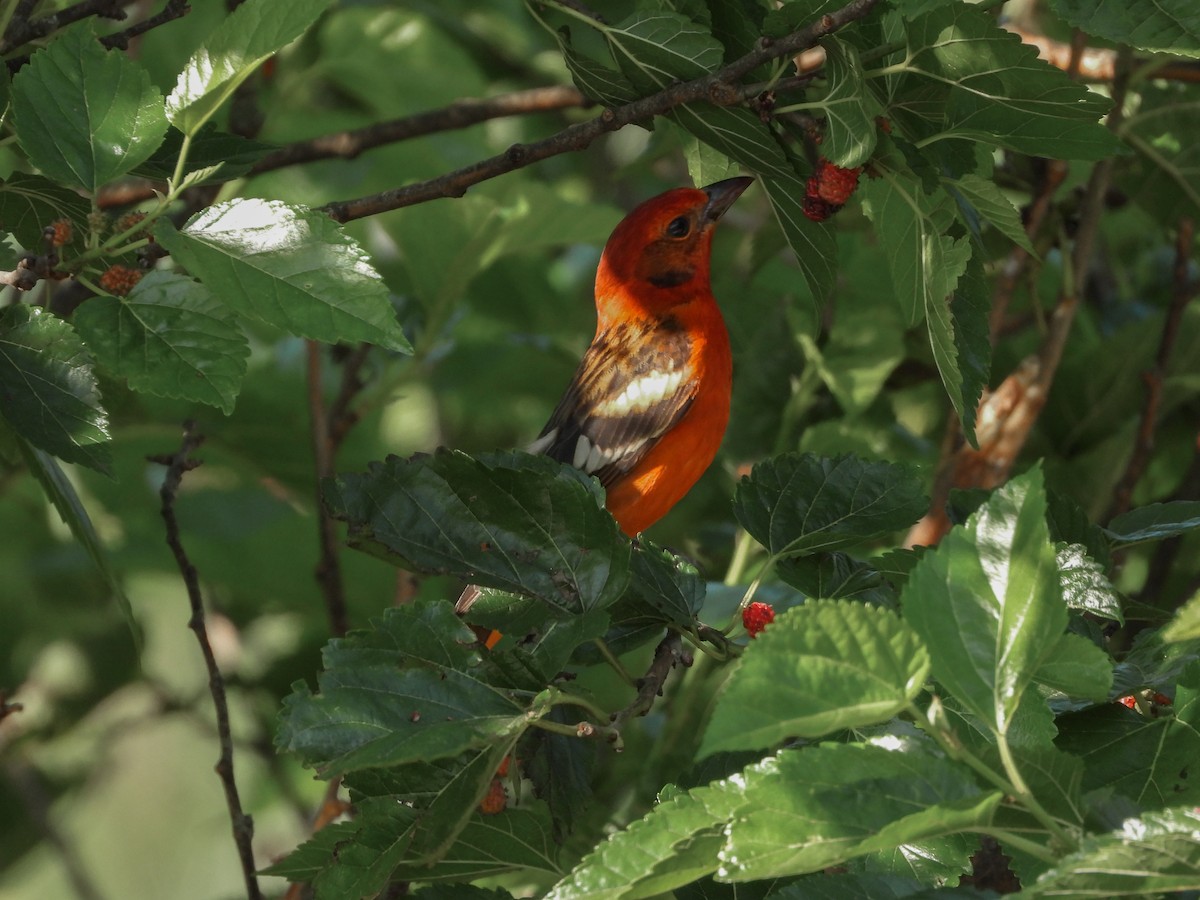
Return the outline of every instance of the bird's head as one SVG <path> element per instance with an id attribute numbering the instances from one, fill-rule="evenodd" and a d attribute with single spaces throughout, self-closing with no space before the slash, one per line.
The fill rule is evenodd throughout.
<path id="1" fill-rule="evenodd" d="M 715 225 L 726 211 L 754 180 L 749 177 L 736 177 L 718 182 L 701 189 L 683 188 L 672 190 L 644 202 L 628 214 L 615 229 L 605 247 L 597 275 L 596 294 L 599 304 L 609 297 L 632 295 L 651 306 L 669 305 L 696 292 L 708 290 L 711 241 Z"/>

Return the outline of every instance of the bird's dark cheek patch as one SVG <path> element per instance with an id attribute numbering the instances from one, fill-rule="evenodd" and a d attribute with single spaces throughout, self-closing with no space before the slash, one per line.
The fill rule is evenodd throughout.
<path id="1" fill-rule="evenodd" d="M 667 288 L 679 286 L 691 280 L 694 274 L 694 270 L 688 269 L 669 269 L 646 276 L 649 282 L 659 288 Z"/>

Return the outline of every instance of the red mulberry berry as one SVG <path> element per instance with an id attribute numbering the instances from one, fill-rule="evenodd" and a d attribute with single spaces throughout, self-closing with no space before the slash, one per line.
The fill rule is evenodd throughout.
<path id="1" fill-rule="evenodd" d="M 144 273 L 142 270 L 136 269 L 121 265 L 113 265 L 100 276 L 99 286 L 109 293 L 118 296 L 126 296 L 141 279 Z"/>
<path id="2" fill-rule="evenodd" d="M 775 613 L 773 607 L 766 603 L 758 602 L 751 602 L 742 612 L 742 620 L 745 630 L 752 638 L 757 636 L 769 624 L 775 619 Z"/>
<path id="3" fill-rule="evenodd" d="M 503 811 L 507 804 L 507 794 L 503 784 L 498 778 L 493 778 L 487 794 L 479 805 L 480 812 L 484 815 L 496 815 Z"/>
<path id="4" fill-rule="evenodd" d="M 60 218 L 51 223 L 48 229 L 49 235 L 51 242 L 54 247 L 62 247 L 69 243 L 73 235 L 73 225 L 70 220 Z"/>
<path id="5" fill-rule="evenodd" d="M 840 168 L 822 157 L 807 182 L 803 208 L 806 216 L 815 221 L 822 221 L 837 211 L 845 204 L 856 188 L 863 167 L 848 168 Z"/>

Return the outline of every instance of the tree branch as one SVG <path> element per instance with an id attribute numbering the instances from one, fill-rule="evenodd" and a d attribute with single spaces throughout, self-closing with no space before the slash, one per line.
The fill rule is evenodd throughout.
<path id="1" fill-rule="evenodd" d="M 686 667 L 692 664 L 692 657 L 683 651 L 681 635 L 672 631 L 657 646 L 652 662 L 645 676 L 637 680 L 638 692 L 634 701 L 630 705 L 612 715 L 611 728 L 620 729 L 629 719 L 646 714 L 652 706 L 656 697 L 660 695 L 667 678 L 674 667 L 680 663 Z"/>
<path id="2" fill-rule="evenodd" d="M 331 633 L 337 636 L 345 636 L 349 627 L 343 580 L 341 574 L 338 541 L 336 527 L 322 501 L 322 481 L 334 475 L 333 454 L 330 427 L 322 389 L 322 368 L 321 345 L 311 339 L 307 343 L 307 370 L 310 435 L 314 453 L 315 489 L 320 557 L 314 573 L 323 595 L 328 613 Z"/>
<path id="3" fill-rule="evenodd" d="M 190 0 L 169 0 L 163 10 L 123 30 L 101 38 L 101 42 L 105 47 L 112 49 L 127 50 L 131 41 L 152 30 L 173 20 L 181 18 L 191 12 Z"/>
<path id="4" fill-rule="evenodd" d="M 585 108 L 593 104 L 572 86 L 548 86 L 487 98 L 463 98 L 441 108 L 356 129 L 339 132 L 293 143 L 268 154 L 251 169 L 251 174 L 258 174 L 284 167 L 325 159 L 353 159 L 363 152 L 381 146 L 445 131 L 459 129 L 492 119 L 569 108 Z"/>
<path id="5" fill-rule="evenodd" d="M 58 11 L 36 19 L 30 19 L 27 14 L 14 16 L 5 35 L 0 41 L 0 55 L 6 55 L 13 50 L 34 40 L 44 37 L 73 23 L 92 16 L 98 16 L 120 21 L 126 18 L 123 8 L 125 0 L 80 0 L 82 1 Z"/>
<path id="6" fill-rule="evenodd" d="M 1186 306 L 1196 295 L 1197 287 L 1189 277 L 1190 255 L 1194 234 L 1194 225 L 1190 219 L 1184 218 L 1179 221 L 1173 276 L 1173 292 L 1166 314 L 1153 366 L 1143 374 L 1147 400 L 1142 410 L 1134 446 L 1124 472 L 1115 489 L 1113 501 L 1106 517 L 1110 520 L 1130 509 L 1133 491 L 1149 463 L 1155 444 L 1155 437 L 1164 379 Z"/>
<path id="7" fill-rule="evenodd" d="M 322 209 L 338 222 L 345 222 L 399 208 L 446 197 L 460 197 L 474 185 L 554 156 L 584 149 L 601 136 L 634 123 L 647 120 L 689 103 L 704 101 L 720 106 L 733 104 L 742 98 L 736 82 L 757 67 L 776 58 L 792 55 L 816 44 L 818 40 L 869 14 L 879 0 L 853 0 L 849 4 L 803 29 L 777 40 L 762 38 L 756 49 L 717 71 L 693 80 L 672 85 L 659 92 L 620 107 L 608 108 L 591 120 L 573 125 L 547 138 L 528 144 L 515 144 L 503 153 L 435 178 L 369 196 L 326 204 Z"/>
<path id="8" fill-rule="evenodd" d="M 222 783 L 231 820 L 233 835 L 240 859 L 249 900 L 261 900 L 262 896 L 257 880 L 252 848 L 253 824 L 251 817 L 243 812 L 234 776 L 233 743 L 225 685 L 208 636 L 198 573 L 184 549 L 174 507 L 184 473 L 197 467 L 199 463 L 189 457 L 203 441 L 203 436 L 195 432 L 193 422 L 185 422 L 181 446 L 174 454 L 150 459 L 168 467 L 160 492 L 161 512 L 165 525 L 167 544 L 171 549 L 188 593 L 192 614 L 188 624 L 197 637 L 209 677 L 209 686 L 216 712 L 220 749 L 220 755 L 215 769 Z"/>

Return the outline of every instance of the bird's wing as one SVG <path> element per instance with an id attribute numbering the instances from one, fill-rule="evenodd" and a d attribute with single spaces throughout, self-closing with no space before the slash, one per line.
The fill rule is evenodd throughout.
<path id="1" fill-rule="evenodd" d="M 598 477 L 606 488 L 636 465 L 686 413 L 694 399 L 697 386 L 691 363 L 691 341 L 682 327 L 672 319 L 651 323 L 623 323 L 600 334 L 589 348 L 571 382 L 539 438 L 528 447 L 529 452 L 543 453 Z"/>

